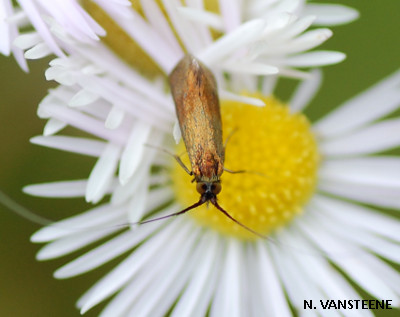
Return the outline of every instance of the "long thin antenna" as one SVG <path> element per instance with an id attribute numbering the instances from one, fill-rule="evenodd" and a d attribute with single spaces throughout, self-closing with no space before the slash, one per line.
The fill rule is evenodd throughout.
<path id="1" fill-rule="evenodd" d="M 198 202 L 178 212 L 177 212 L 164 216 L 143 221 L 137 222 L 130 225 L 140 225 L 156 221 L 161 220 L 172 217 L 180 215 L 185 213 L 190 210 L 195 208 L 205 203 L 205 200 L 201 198 Z"/>
<path id="2" fill-rule="evenodd" d="M 250 232 L 264 239 L 269 239 L 268 237 L 261 234 L 257 232 L 243 224 L 238 221 L 234 218 L 217 203 L 216 198 L 209 199 L 213 205 L 226 216 L 240 226 Z"/>

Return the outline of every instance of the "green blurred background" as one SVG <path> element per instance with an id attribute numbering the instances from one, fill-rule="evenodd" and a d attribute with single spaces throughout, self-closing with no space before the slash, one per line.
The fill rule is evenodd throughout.
<path id="1" fill-rule="evenodd" d="M 45 122 L 37 118 L 36 109 L 39 102 L 54 83 L 45 82 L 44 73 L 49 60 L 29 62 L 30 73 L 26 74 L 20 70 L 13 59 L 0 56 L 0 189 L 17 201 L 40 215 L 54 219 L 59 219 L 87 208 L 80 198 L 63 201 L 30 197 L 21 193 L 21 188 L 28 184 L 67 179 L 87 178 L 95 159 L 39 147 L 29 143 L 30 138 L 41 133 Z M 323 87 L 312 103 L 310 117 L 316 118 L 399 68 L 400 64 L 400 45 L 399 41 L 400 21 L 400 1 L 396 0 L 366 1 L 367 0 L 339 1 L 318 1 L 316 2 L 341 3 L 359 9 L 361 18 L 352 24 L 332 28 L 335 35 L 323 45 L 323 49 L 339 50 L 347 54 L 347 60 L 339 65 L 325 68 Z M 79 296 L 113 266 L 112 264 L 83 276 L 62 281 L 55 280 L 51 273 L 74 256 L 67 257 L 57 260 L 40 263 L 35 260 L 35 255 L 41 246 L 29 243 L 29 236 L 41 227 L 23 219 L 0 205 L 0 252 L 1 256 L 0 277 L 0 316 L 79 316 L 79 312 L 73 307 Z M 380 311 L 377 316 L 398 316 L 400 311 Z M 95 308 L 84 316 L 96 316 L 100 308 Z"/>

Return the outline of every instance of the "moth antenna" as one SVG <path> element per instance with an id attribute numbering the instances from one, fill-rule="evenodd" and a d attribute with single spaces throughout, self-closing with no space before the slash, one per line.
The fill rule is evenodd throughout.
<path id="1" fill-rule="evenodd" d="M 160 217 L 142 221 L 130 224 L 131 225 L 140 225 L 157 221 L 172 217 L 180 215 L 186 213 L 186 212 L 195 208 L 205 203 L 205 200 L 201 198 L 198 202 L 178 212 L 173 213 L 165 216 Z"/>
<path id="2" fill-rule="evenodd" d="M 234 222 L 243 228 L 252 233 L 264 239 L 269 239 L 270 238 L 257 232 L 245 225 L 240 222 L 234 218 L 218 204 L 215 198 L 214 198 L 210 200 L 213 205 L 226 216 Z"/>

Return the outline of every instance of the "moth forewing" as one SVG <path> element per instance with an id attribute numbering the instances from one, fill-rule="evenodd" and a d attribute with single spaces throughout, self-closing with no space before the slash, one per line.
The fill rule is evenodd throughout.
<path id="1" fill-rule="evenodd" d="M 216 81 L 211 71 L 197 59 L 190 55 L 186 55 L 177 65 L 169 76 L 169 80 L 172 94 L 175 103 L 178 120 L 183 138 L 189 158 L 191 164 L 192 172 L 197 182 L 213 182 L 218 181 L 223 171 L 224 157 L 224 150 L 222 138 L 222 126 L 218 94 Z"/>

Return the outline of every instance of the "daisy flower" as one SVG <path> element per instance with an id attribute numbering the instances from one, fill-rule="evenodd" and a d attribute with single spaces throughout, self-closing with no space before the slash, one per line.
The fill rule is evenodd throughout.
<path id="1" fill-rule="evenodd" d="M 48 120 L 43 135 L 33 138 L 32 143 L 99 158 L 87 179 L 32 185 L 25 188 L 26 193 L 44 197 L 84 197 L 88 202 L 97 203 L 110 196 L 108 200 L 90 210 L 43 228 L 31 237 L 33 242 L 49 242 L 37 255 L 40 260 L 57 258 L 91 245 L 92 249 L 55 271 L 56 278 L 67 278 L 88 272 L 124 254 L 122 261 L 79 299 L 78 305 L 82 313 L 112 296 L 101 316 L 205 316 L 292 316 L 292 309 L 302 312 L 304 299 L 361 299 L 359 295 L 344 277 L 343 272 L 363 289 L 378 299 L 392 300 L 392 305 L 398 305 L 400 276 L 383 258 L 399 264 L 399 221 L 374 211 L 374 207 L 397 208 L 399 158 L 387 155 L 372 155 L 398 146 L 397 119 L 385 118 L 397 109 L 400 102 L 400 73 L 395 74 L 312 125 L 302 113 L 320 85 L 320 71 L 307 72 L 298 68 L 338 63 L 345 56 L 336 52 L 303 52 L 318 45 L 332 35 L 326 28 L 304 32 L 312 23 L 331 24 L 347 22 L 356 16 L 353 10 L 340 6 L 332 6 L 336 11 L 298 1 L 250 1 L 241 7 L 239 2 L 220 1 L 218 11 L 203 5 L 203 1 L 188 1 L 188 6 L 181 9 L 175 1 L 162 1 L 162 7 L 152 1 L 142 1 L 140 11 L 127 9 L 128 1 L 82 2 L 84 9 L 75 1 L 19 1 L 22 10 L 14 9 L 6 0 L 1 3 L 7 15 L 6 34 L 17 45 L 12 51 L 22 67 L 26 66 L 24 58 L 39 58 L 53 53 L 60 56 L 51 62 L 45 76 L 60 83 L 39 105 L 38 115 Z M 162 74 L 168 74 L 186 51 L 194 52 L 216 75 L 222 99 L 221 109 L 225 136 L 234 131 L 227 145 L 225 166 L 233 170 L 245 168 L 249 173 L 237 175 L 224 174 L 220 202 L 235 218 L 258 232 L 270 235 L 271 241 L 260 239 L 233 223 L 213 208 L 198 208 L 185 216 L 126 229 L 121 225 L 175 212 L 199 199 L 187 175 L 170 157 L 143 144 L 166 148 L 178 153 L 184 148 L 174 149 L 171 133 L 175 120 L 174 108 Z M 272 96 L 278 75 L 305 78 L 287 105 Z M 55 135 L 69 125 L 90 134 L 97 138 Z M 35 31 L 17 36 L 18 29 L 28 21 L 33 25 Z M 3 52 L 10 52 L 9 41 L 2 41 Z M 174 137 L 179 140 L 179 130 L 175 124 Z M 362 315 L 353 309 L 350 314 Z M 98 39 L 107 33 L 103 42 Z"/>

